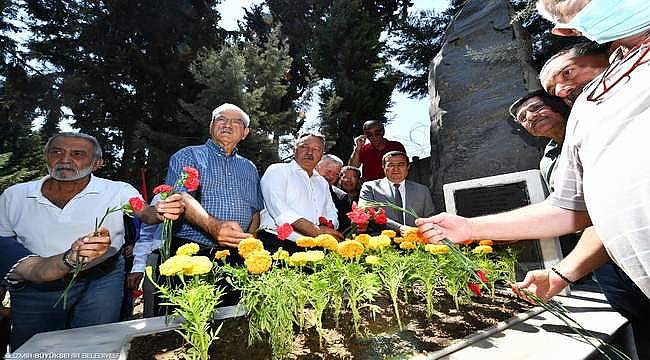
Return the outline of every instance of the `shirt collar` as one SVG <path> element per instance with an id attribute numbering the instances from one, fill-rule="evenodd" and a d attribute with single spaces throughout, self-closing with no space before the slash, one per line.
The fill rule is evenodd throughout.
<path id="1" fill-rule="evenodd" d="M 293 172 L 299 174 L 303 174 L 307 177 L 309 178 L 313 178 L 316 176 L 320 176 L 316 170 L 314 169 L 311 176 L 307 173 L 307 171 L 300 166 L 294 158 L 289 164 Z"/>
<path id="2" fill-rule="evenodd" d="M 26 196 L 28 198 L 44 198 L 41 190 L 44 182 L 48 180 L 52 176 L 47 175 L 36 181 L 31 183 Z M 89 182 L 83 190 L 74 197 L 81 196 L 87 194 L 91 194 L 100 193 L 100 185 L 96 177 L 91 173 Z"/>
<path id="3" fill-rule="evenodd" d="M 391 187 L 395 186 L 393 185 L 394 183 L 389 180 L 385 177 L 382 179 Z M 405 186 L 405 184 L 406 178 L 399 183 L 400 187 L 401 188 Z"/>
<path id="4" fill-rule="evenodd" d="M 231 154 L 229 155 L 226 154 L 225 151 L 221 145 L 218 144 L 211 138 L 206 141 L 206 146 L 217 153 L 219 155 L 223 157 L 233 157 L 237 155 L 237 148 L 234 148 Z"/>

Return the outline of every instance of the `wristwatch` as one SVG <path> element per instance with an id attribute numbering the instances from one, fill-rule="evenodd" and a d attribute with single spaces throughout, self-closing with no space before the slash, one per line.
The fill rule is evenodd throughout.
<path id="1" fill-rule="evenodd" d="M 70 261 L 69 256 L 72 250 L 73 249 L 69 249 L 64 252 L 63 257 L 62 259 L 64 264 L 71 269 L 73 269 L 75 268 L 77 264 Z"/>

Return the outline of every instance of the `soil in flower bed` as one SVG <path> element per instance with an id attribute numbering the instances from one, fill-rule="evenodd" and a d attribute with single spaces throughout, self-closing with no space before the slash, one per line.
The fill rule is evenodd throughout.
<path id="1" fill-rule="evenodd" d="M 341 314 L 337 328 L 332 315 L 324 315 L 323 324 L 325 331 L 322 348 L 320 348 L 317 334 L 313 325 L 307 323 L 302 331 L 296 328 L 293 353 L 288 358 L 295 359 L 382 359 L 390 357 L 405 358 L 410 356 L 439 350 L 451 344 L 454 340 L 464 338 L 480 330 L 488 328 L 519 313 L 529 310 L 531 306 L 506 291 L 498 291 L 494 299 L 486 295 L 473 298 L 474 303 L 460 306 L 460 310 L 456 310 L 451 297 L 440 291 L 436 296 L 438 313 L 430 320 L 426 319 L 425 303 L 400 303 L 400 311 L 405 330 L 399 331 L 390 299 L 381 297 L 375 302 L 382 310 L 373 317 L 369 312 L 364 313 L 361 330 L 364 335 L 360 337 L 355 336 L 350 315 L 346 310 Z M 211 359 L 272 359 L 270 345 L 263 343 L 255 343 L 248 347 L 248 319 L 243 317 L 224 320 L 218 339 L 211 348 Z M 183 338 L 174 331 L 133 338 L 127 360 L 169 360 L 182 358 Z M 420 299 L 414 293 L 409 300 Z"/>

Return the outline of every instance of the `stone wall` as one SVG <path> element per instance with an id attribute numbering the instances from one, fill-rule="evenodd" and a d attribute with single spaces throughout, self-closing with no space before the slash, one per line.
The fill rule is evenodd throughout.
<path id="1" fill-rule="evenodd" d="M 510 10 L 507 0 L 469 0 L 448 27 L 444 46 L 431 63 L 429 78 L 429 93 L 430 99 L 432 192 L 437 209 L 444 209 L 442 186 L 446 183 L 530 169 L 536 169 L 541 155 L 539 142 L 517 127 L 509 118 L 507 110 L 511 103 L 530 89 L 539 88 L 537 75 L 528 62 L 530 45 L 527 34 L 517 23 L 510 24 Z"/>

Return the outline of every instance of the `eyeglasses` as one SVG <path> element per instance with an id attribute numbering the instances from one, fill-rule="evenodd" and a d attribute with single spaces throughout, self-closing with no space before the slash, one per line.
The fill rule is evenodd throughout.
<path id="1" fill-rule="evenodd" d="M 537 113 L 547 106 L 548 105 L 541 101 L 539 101 L 528 105 L 517 113 L 516 122 L 523 124 L 529 121 L 528 120 L 527 114 L 530 113 Z"/>
<path id="2" fill-rule="evenodd" d="M 217 124 L 220 125 L 224 125 L 228 123 L 233 126 L 245 127 L 244 126 L 244 122 L 242 119 L 238 118 L 229 118 L 221 116 L 219 116 L 213 121 Z"/>
<path id="3" fill-rule="evenodd" d="M 646 59 L 646 56 L 650 50 L 650 40 L 647 39 L 630 50 L 624 56 L 622 60 L 612 62 L 608 66 L 601 77 L 598 83 L 587 97 L 587 100 L 594 102 L 599 100 L 610 90 L 619 83 L 621 83 L 624 78 L 628 78 L 632 71 L 640 65 L 647 63 L 650 59 Z"/>

